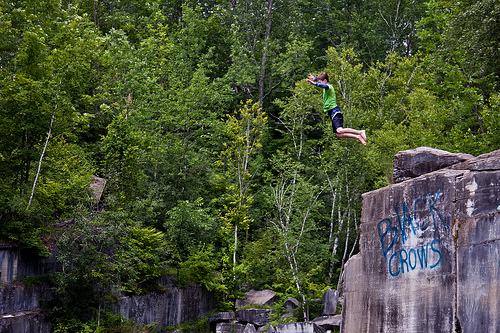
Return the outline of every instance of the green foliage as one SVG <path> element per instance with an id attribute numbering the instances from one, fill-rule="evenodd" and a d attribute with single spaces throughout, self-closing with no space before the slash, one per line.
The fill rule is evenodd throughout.
<path id="1" fill-rule="evenodd" d="M 253 181 L 258 177 L 262 167 L 262 159 L 260 154 L 263 139 L 266 128 L 267 117 L 258 104 L 248 100 L 245 104 L 241 102 L 243 106 L 236 114 L 227 116 L 225 132 L 227 139 L 223 144 L 224 149 L 221 153 L 221 157 L 217 164 L 221 170 L 220 181 L 226 189 L 223 204 L 223 214 L 222 218 L 225 223 L 223 230 L 228 238 L 234 233 L 234 241 L 232 245 L 233 255 L 233 267 L 237 264 L 237 256 L 239 231 L 248 231 L 250 225 L 253 221 L 249 211 L 253 201 Z"/>
<path id="2" fill-rule="evenodd" d="M 52 325 L 54 333 L 76 333 L 74 332 L 83 333 L 144 333 L 156 331 L 155 328 L 157 324 L 155 323 L 148 325 L 144 325 L 136 324 L 133 320 L 124 318 L 120 315 L 113 314 L 106 311 L 102 311 L 100 321 L 91 320 L 93 321 L 84 322 L 74 319 L 63 321 L 59 321 L 54 325 Z"/>
<path id="3" fill-rule="evenodd" d="M 73 224 L 68 225 L 62 230 L 57 238 L 58 260 L 62 267 L 62 271 L 55 273 L 55 291 L 57 296 L 52 301 L 49 311 L 49 315 L 55 323 L 67 324 L 73 322 L 78 325 L 98 316 L 101 310 L 113 302 L 115 297 L 112 291 L 121 288 L 129 292 L 140 293 L 146 288 L 156 286 L 158 277 L 164 274 L 164 251 L 165 243 L 163 234 L 151 228 L 142 228 L 135 225 L 122 214 L 112 214 L 108 213 L 76 218 Z"/>
<path id="4" fill-rule="evenodd" d="M 221 282 L 221 276 L 216 273 L 218 266 L 215 256 L 213 246 L 207 246 L 201 245 L 194 248 L 188 259 L 181 264 L 181 270 L 180 275 L 181 281 L 189 282 L 190 281 L 198 283 L 205 286 L 208 290 L 218 292 L 223 292 L 224 286 Z"/>
<path id="5" fill-rule="evenodd" d="M 22 284 L 29 287 L 30 286 L 51 285 L 53 284 L 53 276 L 51 275 L 38 275 L 36 276 L 31 276 L 24 278 L 21 280 Z"/>
<path id="6" fill-rule="evenodd" d="M 499 44 L 498 33 L 500 29 L 497 18 L 500 8 L 497 3 L 489 1 L 481 1 L 449 2 L 436 0 L 428 3 L 429 15 L 419 23 L 422 31 L 419 35 L 422 42 L 426 47 L 426 66 L 434 73 L 434 77 L 429 83 L 429 88 L 438 98 L 442 110 L 440 120 L 444 125 L 447 141 L 442 147 L 451 151 L 467 151 L 473 154 L 485 153 L 497 148 L 489 144 L 484 144 L 487 130 L 483 124 L 482 115 L 483 110 L 489 109 L 489 99 L 498 92 L 498 78 L 500 73 L 497 60 L 498 56 L 497 46 Z"/>
<path id="7" fill-rule="evenodd" d="M 165 249 L 167 244 L 163 233 L 152 228 L 140 228 L 134 227 L 129 230 L 127 246 L 121 249 L 118 254 L 119 260 L 123 262 L 123 266 L 126 267 L 126 271 L 121 277 L 124 291 L 131 293 L 138 294 L 142 293 L 157 284 L 156 279 L 165 274 Z"/>
<path id="8" fill-rule="evenodd" d="M 319 297 L 326 287 L 342 284 L 344 262 L 358 250 L 361 194 L 391 183 L 394 153 L 424 145 L 456 152 L 480 154 L 500 148 L 498 115 L 500 111 L 498 45 L 499 4 L 495 1 L 410 1 L 332 2 L 275 0 L 254 2 L 153 0 L 146 3 L 137 0 L 93 1 L 28 0 L 0 3 L 0 241 L 18 244 L 43 256 L 50 255 L 45 241 L 56 241 L 63 270 L 54 276 L 56 294 L 49 310 L 56 332 L 100 332 L 152 330 L 103 313 L 103 309 L 114 300 L 113 289 L 139 294 L 155 288 L 158 276 L 175 271 L 180 286 L 196 281 L 217 294 L 220 310 L 233 310 L 234 300 L 249 288 L 272 288 L 283 301 L 291 295 L 301 300 L 297 318 L 314 316 L 311 300 Z M 368 143 L 366 147 L 351 139 L 337 139 L 321 106 L 321 91 L 303 81 L 308 73 L 328 72 L 344 115 L 344 127 L 367 130 Z M 107 179 L 101 202 L 95 203 L 88 186 L 95 175 Z"/>
<path id="9" fill-rule="evenodd" d="M 35 195 L 36 203 L 31 209 L 46 210 L 59 217 L 63 217 L 74 210 L 79 204 L 90 203 L 93 199 L 89 186 L 94 173 L 94 169 L 82 148 L 75 144 L 69 144 L 62 140 L 55 139 L 48 149 L 45 157 L 43 166 L 44 168 L 38 183 Z"/>
<path id="10" fill-rule="evenodd" d="M 213 219 L 210 215 L 208 209 L 202 207 L 203 203 L 203 198 L 198 198 L 195 202 L 183 201 L 179 201 L 178 205 L 172 209 L 167 214 L 167 219 L 164 225 L 166 241 L 166 250 L 175 261 L 176 265 L 187 260 L 190 255 L 197 247 L 210 242 L 210 234 L 213 228 Z"/>
<path id="11" fill-rule="evenodd" d="M 200 319 L 190 322 L 180 324 L 173 327 L 167 327 L 165 331 L 168 332 L 207 332 L 210 330 L 209 315 L 206 316 Z"/>

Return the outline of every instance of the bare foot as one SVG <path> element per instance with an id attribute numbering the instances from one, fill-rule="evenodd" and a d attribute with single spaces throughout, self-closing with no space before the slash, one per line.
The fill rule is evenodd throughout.
<path id="1" fill-rule="evenodd" d="M 361 134 L 361 136 L 365 142 L 365 146 L 366 145 L 367 139 L 365 130 L 362 130 L 360 136 Z"/>
<path id="2" fill-rule="evenodd" d="M 367 143 L 366 139 L 364 139 L 360 134 L 359 140 L 365 147 Z"/>

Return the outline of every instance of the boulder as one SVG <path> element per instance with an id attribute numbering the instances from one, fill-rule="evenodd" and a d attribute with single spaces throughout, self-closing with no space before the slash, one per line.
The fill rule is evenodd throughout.
<path id="1" fill-rule="evenodd" d="M 292 311 L 299 307 L 299 302 L 296 298 L 292 297 L 290 297 L 283 303 L 283 307 L 288 313 L 288 311 Z"/>
<path id="2" fill-rule="evenodd" d="M 418 177 L 422 175 L 448 167 L 458 163 L 466 161 L 475 157 L 469 154 L 458 154 L 452 153 L 442 150 L 426 147 L 420 147 L 415 149 L 398 152 L 395 156 L 393 163 L 394 168 L 393 173 L 393 179 L 394 183 L 399 183 L 406 180 Z"/>
<path id="3" fill-rule="evenodd" d="M 235 319 L 235 313 L 233 312 L 220 312 L 209 317 L 209 321 L 211 325 L 212 324 L 220 322 L 228 322 Z"/>
<path id="4" fill-rule="evenodd" d="M 481 171 L 500 170 L 500 149 L 492 152 L 480 155 L 475 158 L 469 159 L 461 163 L 455 164 L 450 167 L 450 169 L 464 170 L 477 171 Z"/>
<path id="5" fill-rule="evenodd" d="M 337 309 L 337 305 L 339 296 L 339 294 L 337 290 L 327 289 L 324 294 L 322 300 L 322 301 L 324 305 L 322 313 L 322 317 L 323 316 L 335 315 Z"/>
<path id="6" fill-rule="evenodd" d="M 238 323 L 232 323 L 220 322 L 222 323 L 217 323 L 216 326 L 215 333 L 243 333 L 245 329 L 246 326 L 242 324 Z"/>
<path id="7" fill-rule="evenodd" d="M 311 322 L 298 322 L 294 323 L 280 324 L 276 325 L 276 333 L 325 333 L 326 331 L 325 329 Z"/>
<path id="8" fill-rule="evenodd" d="M 90 189 L 95 202 L 99 202 L 100 200 L 106 184 L 106 180 L 102 178 L 94 176 L 92 180 L 91 179 Z"/>
<path id="9" fill-rule="evenodd" d="M 299 302 L 296 298 L 292 297 L 290 297 L 283 303 L 282 307 L 284 310 L 284 314 L 281 316 L 284 318 L 292 318 L 293 316 L 293 311 L 299 307 Z"/>
<path id="10" fill-rule="evenodd" d="M 322 316 L 315 318 L 312 322 L 317 325 L 320 326 L 326 330 L 330 330 L 339 329 L 341 325 L 341 320 L 342 316 L 340 315 L 335 315 L 333 316 Z"/>
<path id="11" fill-rule="evenodd" d="M 244 329 L 243 332 L 244 333 L 256 333 L 256 330 L 254 325 L 250 323 L 247 323 L 247 324 Z"/>
<path id="12" fill-rule="evenodd" d="M 235 318 L 237 322 L 247 323 L 251 323 L 257 326 L 263 326 L 273 320 L 269 318 L 269 314 L 274 313 L 273 309 L 240 309 L 235 312 Z"/>
<path id="13" fill-rule="evenodd" d="M 245 294 L 245 299 L 237 299 L 235 305 L 237 309 L 245 306 L 252 305 L 257 305 L 261 306 L 266 305 L 273 305 L 276 299 L 274 291 L 268 289 L 260 290 L 253 290 L 253 289 Z"/>

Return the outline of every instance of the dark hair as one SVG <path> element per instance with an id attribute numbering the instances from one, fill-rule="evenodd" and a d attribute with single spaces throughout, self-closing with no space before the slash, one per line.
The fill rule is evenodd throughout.
<path id="1" fill-rule="evenodd" d="M 327 80 L 325 81 L 329 82 L 329 78 L 327 73 L 325 72 L 320 73 L 317 77 L 317 80 Z"/>

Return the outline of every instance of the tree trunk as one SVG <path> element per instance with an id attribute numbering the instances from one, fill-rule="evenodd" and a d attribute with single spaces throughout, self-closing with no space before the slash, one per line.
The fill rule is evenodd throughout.
<path id="1" fill-rule="evenodd" d="M 265 83 L 266 68 L 267 56 L 267 50 L 268 52 L 270 34 L 272 22 L 271 18 L 272 14 L 273 0 L 269 0 L 268 5 L 267 17 L 266 22 L 266 29 L 263 49 L 262 52 L 261 64 L 261 68 L 259 74 L 259 84 L 258 88 L 259 98 L 259 107 L 263 108 L 263 102 L 265 94 L 264 95 Z"/>
<path id="2" fill-rule="evenodd" d="M 30 206 L 31 205 L 35 189 L 39 175 L 41 169 L 41 165 L 44 154 L 48 145 L 49 139 L 51 134 L 51 130 L 53 125 L 53 121 L 55 116 L 56 108 L 57 110 L 57 106 L 56 104 L 51 120 L 47 138 L 45 144 L 44 148 L 40 157 L 37 173 L 34 181 L 29 201 L 27 206 L 27 210 L 29 210 Z"/>

